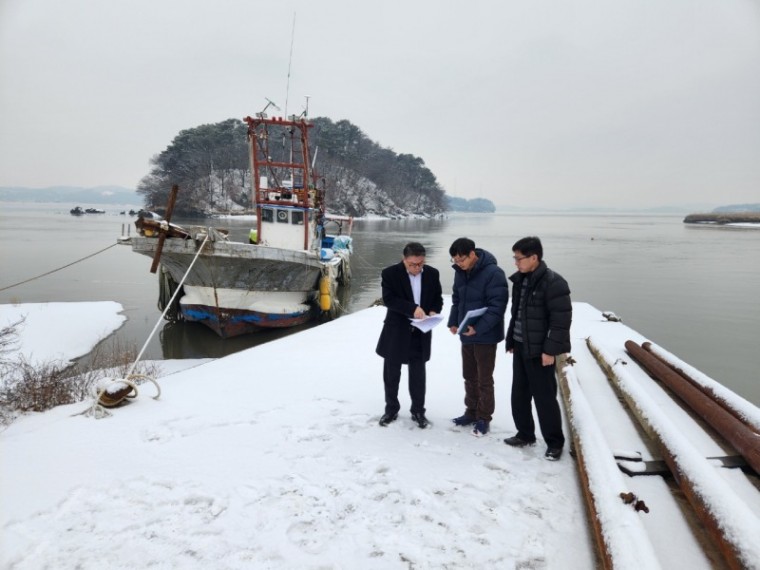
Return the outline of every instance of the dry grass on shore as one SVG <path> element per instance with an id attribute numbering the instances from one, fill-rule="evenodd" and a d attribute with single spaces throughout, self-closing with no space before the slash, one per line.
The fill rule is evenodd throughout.
<path id="1" fill-rule="evenodd" d="M 33 362 L 22 356 L 9 357 L 11 350 L 18 339 L 18 327 L 25 321 L 22 319 L 0 330 L 0 407 L 0 429 L 10 424 L 21 412 L 41 412 L 57 406 L 83 401 L 96 395 L 98 390 L 98 383 L 104 378 L 123 378 L 129 373 L 137 354 L 137 346 L 126 345 L 114 337 L 97 345 L 87 358 L 73 364 L 62 362 Z M 155 362 L 138 362 L 132 374 L 155 378 L 161 375 L 161 366 Z"/>

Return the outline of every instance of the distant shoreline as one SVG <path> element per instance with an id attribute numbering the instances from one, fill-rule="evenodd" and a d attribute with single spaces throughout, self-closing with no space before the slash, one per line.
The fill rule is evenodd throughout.
<path id="1" fill-rule="evenodd" d="M 720 224 L 728 224 L 741 223 L 760 224 L 760 212 L 724 212 L 714 213 L 696 213 L 687 215 L 684 219 L 682 223 L 693 224 L 707 223 Z"/>

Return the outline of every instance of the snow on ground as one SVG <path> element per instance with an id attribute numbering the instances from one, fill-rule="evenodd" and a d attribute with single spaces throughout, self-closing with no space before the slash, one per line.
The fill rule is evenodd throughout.
<path id="1" fill-rule="evenodd" d="M 3 357 L 12 362 L 20 357 L 32 363 L 51 363 L 68 364 L 75 359 L 90 353 L 97 344 L 122 326 L 127 317 L 120 314 L 123 309 L 122 305 L 116 302 L 52 302 L 48 303 L 6 304 L 0 305 L 0 329 L 18 321 L 23 318 L 23 323 L 17 327 L 15 342 L 10 345 Z M 194 366 L 208 362 L 214 359 L 197 359 L 193 360 L 163 360 L 157 363 L 164 375 L 173 374 Z"/>
<path id="2" fill-rule="evenodd" d="M 434 333 L 433 358 L 428 366 L 428 415 L 434 426 L 420 431 L 405 412 L 386 429 L 376 425 L 383 408 L 382 360 L 373 353 L 385 311 L 374 307 L 336 321 L 159 379 L 164 395 L 155 401 L 150 383 L 143 386 L 137 399 L 102 421 L 79 415 L 87 404 L 72 405 L 21 418 L 1 433 L 0 524 L 2 528 L 0 566 L 14 568 L 139 568 L 153 566 L 164 568 L 430 568 L 455 567 L 590 568 L 595 563 L 573 461 L 567 455 L 554 464 L 543 459 L 543 445 L 516 451 L 501 442 L 514 432 L 508 405 L 511 361 L 501 350 L 496 371 L 497 408 L 490 436 L 477 439 L 449 422 L 464 410 L 458 338 L 440 326 Z M 409 409 L 408 395 L 402 389 L 402 408 Z"/>
<path id="3" fill-rule="evenodd" d="M 13 305 L 7 304 L 0 305 L 0 329 L 24 319 L 23 323 L 17 327 L 18 340 L 3 357 L 11 361 L 21 357 L 33 364 L 51 363 L 68 364 L 73 360 L 89 353 L 96 344 L 121 327 L 126 320 L 125 316 L 120 314 L 123 308 L 118 302 L 106 301 L 85 303 L 65 302 L 35 303 Z"/>
<path id="4" fill-rule="evenodd" d="M 449 422 L 464 410 L 459 339 L 440 326 L 433 332 L 433 358 L 428 364 L 427 415 L 434 425 L 422 431 L 408 417 L 409 396 L 401 389 L 402 411 L 398 421 L 383 429 L 376 424 L 383 409 L 382 360 L 373 353 L 386 309 L 376 307 L 215 361 L 188 363 L 192 368 L 163 375 L 161 400 L 152 400 L 153 386 L 145 383 L 138 398 L 101 421 L 77 414 L 89 406 L 82 403 L 22 417 L 0 434 L 0 566 L 4 568 L 352 568 L 592 568 L 596 563 L 574 461 L 566 453 L 558 463 L 545 461 L 543 444 L 521 449 L 508 448 L 501 440 L 514 433 L 509 406 L 511 359 L 500 346 L 495 375 L 497 407 L 489 436 L 477 439 Z M 674 501 L 663 478 L 649 477 L 625 480 L 647 503 L 659 506 L 650 514 L 626 514 L 643 522 L 659 553 L 670 550 L 662 567 L 710 567 L 698 548 L 686 526 L 666 517 L 665 501 Z M 613 359 L 623 359 L 622 340 L 646 340 L 623 324 L 607 322 L 595 308 L 575 302 L 573 332 L 575 372 L 587 398 L 604 409 L 615 395 L 591 384 L 601 374 L 585 346 L 585 337 L 599 338 Z M 607 425 L 601 416 L 601 428 L 610 450 L 642 451 L 634 429 Z M 748 508 L 758 508 L 760 499 L 748 491 Z M 642 387 L 659 397 L 646 379 Z M 622 541 L 631 525 L 622 524 Z"/>

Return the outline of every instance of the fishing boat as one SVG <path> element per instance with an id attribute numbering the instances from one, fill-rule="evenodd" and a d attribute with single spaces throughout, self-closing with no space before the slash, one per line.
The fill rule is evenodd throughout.
<path id="1" fill-rule="evenodd" d="M 313 167 L 309 139 L 311 124 L 305 117 L 270 118 L 263 112 L 246 118 L 252 177 L 252 207 L 255 214 L 255 224 L 246 243 L 231 241 L 226 230 L 210 227 L 182 227 L 169 222 L 176 191 L 174 187 L 165 219 L 140 214 L 135 224 L 139 234 L 130 239 L 133 251 L 154 258 L 154 269 L 160 263 L 161 273 L 160 309 L 167 310 L 165 299 L 182 283 L 183 290 L 177 297 L 177 307 L 167 312 L 167 318 L 203 323 L 224 339 L 268 328 L 292 327 L 316 318 L 330 319 L 339 314 L 340 307 L 336 297 L 338 287 L 349 285 L 352 247 L 350 218 L 328 216 L 325 210 L 325 189 L 320 185 Z M 284 137 L 290 142 L 284 156 L 281 142 Z"/>

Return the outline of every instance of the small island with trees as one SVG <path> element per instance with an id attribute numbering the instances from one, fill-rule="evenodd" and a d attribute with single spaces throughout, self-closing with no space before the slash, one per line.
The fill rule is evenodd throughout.
<path id="1" fill-rule="evenodd" d="M 411 216 L 436 217 L 448 210 L 445 191 L 421 158 L 410 154 L 398 153 L 371 140 L 356 126 L 346 120 L 335 121 L 319 116 L 309 120 L 314 125 L 310 135 L 311 150 L 320 179 L 327 189 L 326 200 L 329 211 L 335 214 L 359 217 L 373 215 L 396 218 Z M 151 159 L 152 171 L 139 182 L 137 193 L 143 196 L 146 208 L 158 211 L 167 203 L 169 189 L 176 183 L 182 190 L 175 206 L 175 212 L 185 216 L 201 216 L 217 213 L 245 213 L 251 204 L 250 164 L 246 124 L 241 120 L 229 119 L 218 123 L 205 125 L 181 131 L 165 149 Z M 283 128 L 279 133 L 276 129 L 269 135 L 273 152 L 285 152 L 286 144 L 279 144 L 292 135 Z M 282 162 L 288 162 L 288 156 L 282 156 Z"/>
<path id="2" fill-rule="evenodd" d="M 467 199 L 458 197 L 447 196 L 448 207 L 449 211 L 462 212 L 491 213 L 495 212 L 496 208 L 492 201 L 482 198 Z"/>

